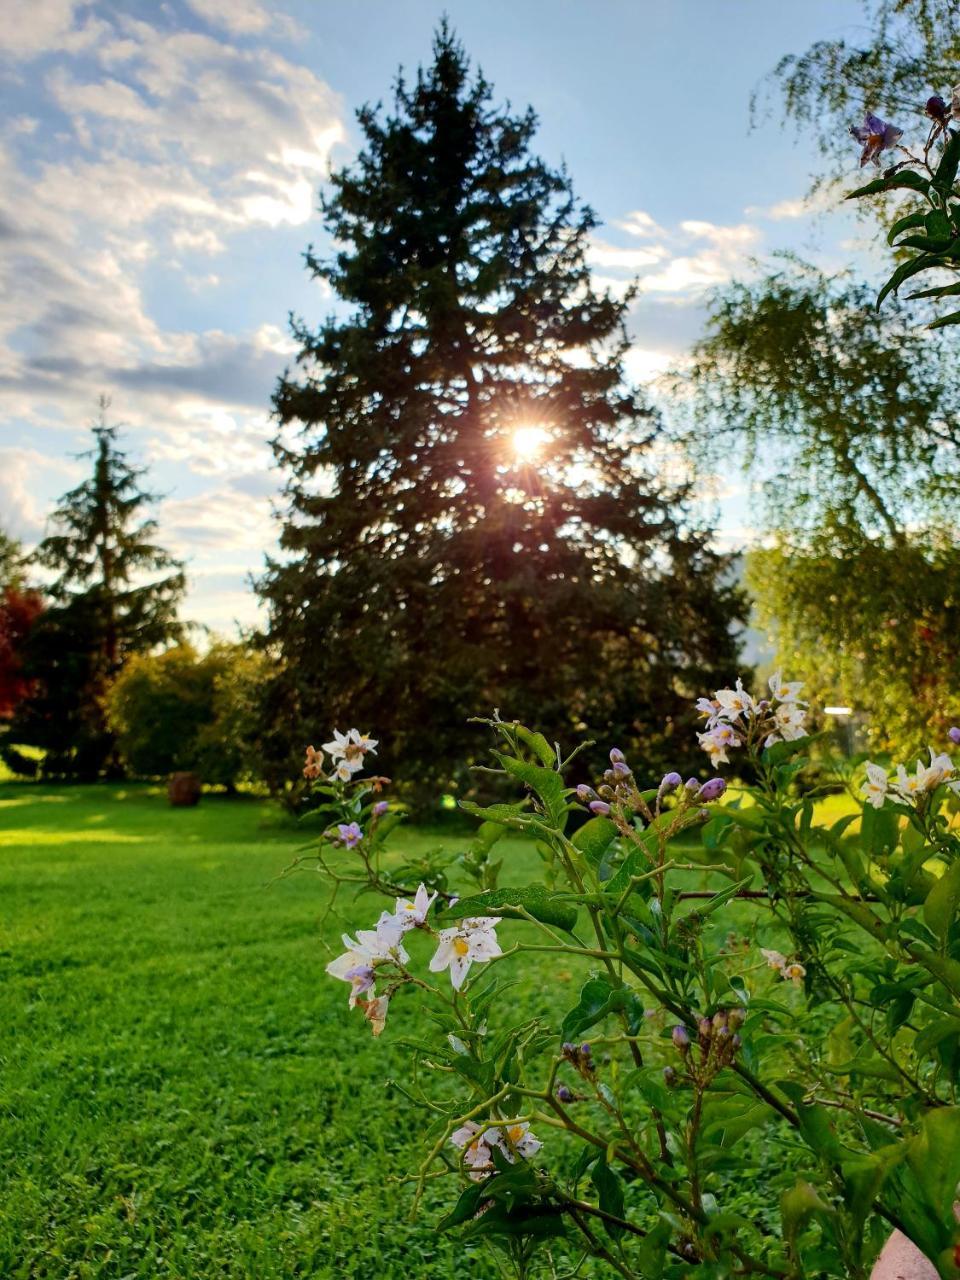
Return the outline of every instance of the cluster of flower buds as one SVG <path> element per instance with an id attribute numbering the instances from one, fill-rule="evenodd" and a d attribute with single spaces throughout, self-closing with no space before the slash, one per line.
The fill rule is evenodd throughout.
<path id="1" fill-rule="evenodd" d="M 582 1075 L 587 1078 L 591 1078 L 595 1075 L 596 1067 L 592 1055 L 591 1045 L 587 1042 L 577 1045 L 569 1041 L 563 1043 L 561 1050 L 563 1058 L 568 1062 Z"/>
<path id="2" fill-rule="evenodd" d="M 695 707 L 706 723 L 704 731 L 698 734 L 699 745 L 707 752 L 713 765 L 730 762 L 726 751 L 743 746 L 770 746 L 781 741 L 795 741 L 806 734 L 806 704 L 798 698 L 802 682 L 783 682 L 779 670 L 769 680 L 769 697 L 759 698 L 747 693 L 739 677 L 735 687 L 717 690 L 710 698 L 700 697 Z"/>
<path id="3" fill-rule="evenodd" d="M 711 1017 L 702 1017 L 693 1031 L 682 1025 L 675 1026 L 671 1037 L 673 1045 L 678 1052 L 690 1077 L 702 1086 L 707 1083 L 724 1067 L 730 1064 L 743 1043 L 739 1033 L 745 1019 L 745 1013 L 740 1007 L 729 1010 L 720 1010 Z M 669 1067 L 664 1070 L 664 1081 L 672 1087 L 680 1078 L 675 1068 Z"/>
<path id="4" fill-rule="evenodd" d="M 614 748 L 610 753 L 610 768 L 605 771 L 602 782 L 596 790 L 583 783 L 576 788 L 577 798 L 595 815 L 609 815 L 615 810 L 632 812 L 639 811 L 648 822 L 658 815 L 666 798 L 676 793 L 680 806 L 692 803 L 705 803 L 719 799 L 726 790 L 726 782 L 717 776 L 704 783 L 693 777 L 684 783 L 680 774 L 674 771 L 664 774 L 650 804 L 651 792 L 645 797 L 638 788 L 634 774 L 621 750 Z"/>

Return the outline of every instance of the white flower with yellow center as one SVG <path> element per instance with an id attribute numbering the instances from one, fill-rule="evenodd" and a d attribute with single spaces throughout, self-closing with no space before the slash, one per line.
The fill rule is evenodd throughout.
<path id="1" fill-rule="evenodd" d="M 533 1157 L 544 1145 L 529 1130 L 529 1122 L 519 1122 L 489 1130 L 485 1136 L 488 1145 L 496 1145 L 512 1163 L 517 1155 L 523 1158 Z"/>
<path id="2" fill-rule="evenodd" d="M 421 883 L 413 899 L 396 898 L 396 904 L 395 917 L 405 930 L 424 925 L 430 907 L 437 897 L 437 892 L 429 895 L 425 885 Z"/>
<path id="3" fill-rule="evenodd" d="M 782 682 L 781 670 L 777 670 L 770 678 L 768 683 L 772 698 L 781 703 L 796 703 L 799 693 L 803 686 L 803 682 Z"/>
<path id="4" fill-rule="evenodd" d="M 866 778 L 860 788 L 861 794 L 865 797 L 866 802 L 879 809 L 883 804 L 889 789 L 889 779 L 886 771 L 881 766 L 871 762 L 866 763 Z"/>
<path id="5" fill-rule="evenodd" d="M 697 735 L 701 748 L 707 752 L 713 765 L 728 762 L 727 749 L 738 747 L 742 741 L 731 725 L 724 723 L 717 723 L 713 728 Z"/>
<path id="6" fill-rule="evenodd" d="M 753 698 L 743 687 L 742 680 L 738 677 L 735 689 L 727 689 L 717 690 L 715 696 L 721 707 L 724 715 L 731 720 L 736 720 L 742 716 L 755 714 L 755 706 Z"/>
<path id="7" fill-rule="evenodd" d="M 452 985 L 455 990 L 460 990 L 474 962 L 486 962 L 502 954 L 495 932 L 499 919 L 490 917 L 475 917 L 462 920 L 457 926 L 439 931 L 438 935 L 439 945 L 428 966 L 433 973 L 449 968 Z"/>

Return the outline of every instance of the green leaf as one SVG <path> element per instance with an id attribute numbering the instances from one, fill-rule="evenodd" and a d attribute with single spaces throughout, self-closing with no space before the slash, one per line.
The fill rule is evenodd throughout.
<path id="1" fill-rule="evenodd" d="M 955 1036 L 960 1037 L 960 1018 L 956 1017 L 936 1018 L 926 1025 L 914 1040 L 913 1049 L 918 1059 L 926 1056 L 940 1043 L 950 1037 Z"/>
<path id="2" fill-rule="evenodd" d="M 940 209 L 932 209 L 925 216 L 924 223 L 927 234 L 931 237 L 939 239 L 952 239 L 954 235 L 950 220 L 945 212 Z"/>
<path id="3" fill-rule="evenodd" d="M 960 1179 L 960 1107 L 941 1107 L 926 1113 L 921 1122 L 920 1132 L 907 1144 L 907 1160 L 931 1208 L 948 1233 L 954 1220 L 954 1204 Z"/>
<path id="4" fill-rule="evenodd" d="M 899 838 L 899 818 L 895 811 L 887 807 L 877 808 L 868 804 L 864 804 L 861 822 L 861 844 L 870 857 L 875 859 L 887 856 L 896 848 Z"/>
<path id="5" fill-rule="evenodd" d="M 605 853 L 618 834 L 616 824 L 609 818 L 602 816 L 595 816 L 586 822 L 574 833 L 571 842 L 584 856 L 587 862 L 595 867 L 599 866 Z"/>
<path id="6" fill-rule="evenodd" d="M 931 330 L 937 329 L 960 323 L 960 310 L 937 319 L 929 324 L 927 328 Z"/>
<path id="7" fill-rule="evenodd" d="M 705 917 L 713 913 L 733 898 L 742 890 L 749 886 L 753 878 L 751 875 L 722 889 L 702 905 L 698 905 L 688 915 L 696 914 L 701 917 Z"/>
<path id="8" fill-rule="evenodd" d="M 911 299 L 916 299 L 940 297 L 954 296 L 960 293 L 960 281 L 954 284 L 936 287 L 914 292 L 907 296 Z"/>
<path id="9" fill-rule="evenodd" d="M 567 809 L 566 798 L 566 790 L 562 777 L 556 770 L 517 759 L 499 752 L 494 752 L 497 758 L 506 772 L 523 782 L 535 793 L 542 803 L 545 813 L 552 826 L 561 830 L 565 827 Z"/>
<path id="10" fill-rule="evenodd" d="M 936 883 L 927 896 L 923 908 L 924 920 L 940 940 L 941 944 L 945 944 L 951 927 L 956 919 L 960 902 L 960 861 L 956 861 L 948 868 Z"/>
<path id="11" fill-rule="evenodd" d="M 620 1179 L 607 1163 L 605 1153 L 602 1153 L 591 1169 L 591 1180 L 597 1192 L 600 1210 L 619 1218 L 624 1218 L 624 1200 L 622 1184 Z M 623 1228 L 617 1224 L 602 1220 L 607 1233 L 616 1238 L 622 1234 Z"/>
<path id="12" fill-rule="evenodd" d="M 939 264 L 938 256 L 934 254 L 921 254 L 898 267 L 880 291 L 875 304 L 876 309 L 879 310 L 885 298 L 892 292 L 897 291 L 902 283 L 910 277 Z"/>
<path id="13" fill-rule="evenodd" d="M 852 199 L 896 189 L 906 188 L 926 192 L 930 186 L 930 181 L 913 170 L 904 169 L 893 175 L 877 179 L 849 193 L 844 199 Z"/>
<path id="14" fill-rule="evenodd" d="M 533 751 L 543 765 L 550 767 L 556 765 L 556 753 L 542 733 L 530 731 L 525 726 L 517 724 L 512 726 L 517 738 Z"/>
<path id="15" fill-rule="evenodd" d="M 522 888 L 504 888 L 488 891 L 461 899 L 451 906 L 446 907 L 442 915 L 443 922 L 483 915 L 523 918 L 524 911 L 537 920 L 569 932 L 575 927 L 578 912 L 576 908 L 557 894 L 550 892 L 543 884 L 533 884 Z"/>
<path id="16" fill-rule="evenodd" d="M 613 987 L 606 978 L 595 977 L 588 980 L 581 990 L 578 1004 L 565 1015 L 561 1028 L 561 1039 L 566 1040 L 575 1040 L 590 1027 L 612 1013 L 625 1011 L 631 1034 L 636 1034 L 643 1022 L 644 1014 L 642 1002 L 633 990 L 625 987 Z"/>
<path id="17" fill-rule="evenodd" d="M 526 801 L 514 804 L 497 803 L 484 807 L 470 801 L 460 801 L 460 808 L 471 815 L 490 822 L 515 829 L 525 830 L 542 829 L 542 824 L 527 812 L 528 807 Z"/>
<path id="18" fill-rule="evenodd" d="M 784 1237 L 787 1242 L 795 1246 L 799 1233 L 812 1216 L 831 1215 L 835 1213 L 831 1206 L 821 1198 L 813 1186 L 805 1181 L 799 1179 L 796 1185 L 781 1195 L 781 1213 Z"/>
<path id="19" fill-rule="evenodd" d="M 950 193 L 960 162 L 960 131 L 950 131 L 949 140 L 944 148 L 939 165 L 931 183 L 941 192 Z"/>
<path id="20" fill-rule="evenodd" d="M 897 291 L 902 283 L 912 276 L 937 265 L 938 260 L 936 255 L 928 254 L 921 254 L 898 267 L 880 291 L 876 299 L 875 308 L 879 310 L 885 298 L 892 292 Z"/>
<path id="21" fill-rule="evenodd" d="M 926 214 L 920 210 L 900 218 L 894 224 L 888 234 L 888 243 L 892 246 L 897 236 L 905 231 L 920 227 L 926 226 Z"/>

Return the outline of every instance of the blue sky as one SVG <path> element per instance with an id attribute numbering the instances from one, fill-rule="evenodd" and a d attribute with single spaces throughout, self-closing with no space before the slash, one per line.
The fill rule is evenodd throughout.
<path id="1" fill-rule="evenodd" d="M 256 601 L 244 582 L 276 540 L 270 508 L 279 486 L 269 449 L 269 392 L 292 351 L 285 328 L 288 310 L 317 321 L 332 301 L 306 279 L 300 255 L 308 242 L 325 245 L 315 200 L 329 165 L 347 163 L 359 143 L 352 111 L 364 101 L 387 99 L 398 64 L 412 70 L 429 56 L 431 33 L 445 6 L 425 0 L 180 0 L 160 3 L 7 0 L 0 40 L 0 521 L 29 543 L 39 537 L 52 500 L 77 480 L 95 399 L 106 392 L 134 457 L 150 465 L 154 486 L 166 495 L 159 511 L 162 540 L 189 560 L 189 615 L 223 631 L 256 618 Z M 817 161 L 810 141 L 771 122 L 750 131 L 748 98 L 781 54 L 804 49 L 815 39 L 862 31 L 862 6 L 854 0 L 808 0 L 801 6 L 758 0 L 511 0 L 449 0 L 444 10 L 502 99 L 534 106 L 542 120 L 537 149 L 550 162 L 566 161 L 578 191 L 602 218 L 591 253 L 595 273 L 616 289 L 638 274 L 644 287 L 631 315 L 631 372 L 645 379 L 681 357 L 701 327 L 704 290 L 752 270 L 751 260 L 788 247 L 833 268 L 862 253 L 862 231 L 847 212 L 812 210 L 803 199 Z M 723 542 L 736 545 L 751 536 L 745 489 L 734 460 L 720 484 Z"/>

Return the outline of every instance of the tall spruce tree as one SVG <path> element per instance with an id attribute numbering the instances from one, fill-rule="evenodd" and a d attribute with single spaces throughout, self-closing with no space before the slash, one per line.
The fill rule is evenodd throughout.
<path id="1" fill-rule="evenodd" d="M 92 475 L 64 496 L 50 518 L 53 529 L 34 552 L 34 561 L 55 576 L 44 588 L 51 604 L 37 619 L 24 645 L 23 670 L 35 692 L 19 705 L 5 736 L 5 753 L 16 768 L 24 764 L 15 747 L 27 745 L 44 749 L 44 773 L 65 776 L 92 777 L 113 764 L 113 738 L 106 724 L 104 697 L 108 684 L 128 656 L 180 638 L 183 630 L 176 613 L 186 585 L 182 565 L 153 541 L 158 525 L 143 512 L 157 498 L 140 486 L 145 470 L 131 465 L 117 444 L 118 427 L 106 423 L 107 400 L 101 400 L 99 421 L 93 428 Z"/>
<path id="2" fill-rule="evenodd" d="M 370 727 L 383 741 L 382 764 L 392 775 L 421 783 L 444 782 L 485 745 L 468 718 L 498 708 L 565 742 L 593 731 L 641 752 L 653 769 L 687 748 L 687 734 L 662 741 L 663 722 L 678 724 L 691 693 L 735 672 L 740 597 L 724 581 L 725 563 L 684 520 L 686 489 L 663 478 L 659 418 L 624 379 L 627 305 L 593 286 L 585 258 L 595 215 L 576 200 L 567 173 L 550 169 L 530 152 L 537 117 L 493 107 L 491 89 L 444 23 L 435 38 L 433 64 L 410 84 L 398 77 L 391 114 L 366 106 L 357 113 L 366 144 L 354 165 L 335 174 L 322 207 L 327 228 L 341 249 L 329 260 L 308 249 L 306 266 L 348 308 L 314 329 L 294 320 L 298 367 L 281 380 L 273 401 L 282 429 L 274 448 L 286 475 L 289 504 L 278 556 L 260 583 L 270 615 L 268 640 L 283 654 L 282 672 L 271 691 L 276 776 L 292 767 L 286 752 L 331 725 Z"/>

